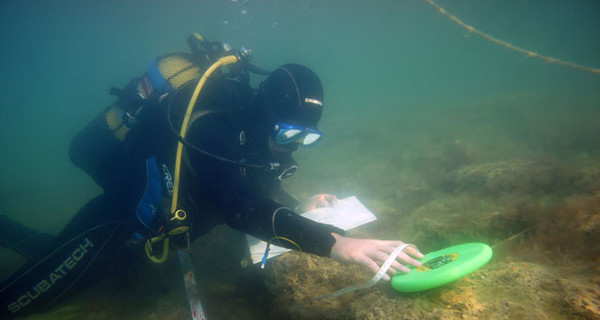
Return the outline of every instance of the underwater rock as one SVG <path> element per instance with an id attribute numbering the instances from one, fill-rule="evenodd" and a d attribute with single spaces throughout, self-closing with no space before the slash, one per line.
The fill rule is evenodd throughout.
<path id="1" fill-rule="evenodd" d="M 569 279 L 559 279 L 559 283 L 564 287 L 566 294 L 564 300 L 568 306 L 572 307 L 572 312 L 586 319 L 600 319 L 600 276 L 597 276 L 592 279 L 581 278 Z"/>
<path id="2" fill-rule="evenodd" d="M 295 254 L 287 254 L 273 262 L 268 286 L 276 298 L 273 304 L 272 318 L 291 319 L 359 319 L 364 320 L 387 319 L 549 319 L 574 318 L 599 319 L 599 292 L 600 277 L 589 269 L 565 268 L 527 262 L 516 262 L 509 258 L 497 261 L 447 286 L 418 293 L 400 293 L 392 290 L 388 283 L 382 281 L 372 288 L 355 292 L 330 300 L 311 301 L 310 299 L 350 285 L 364 282 L 370 275 L 362 269 L 343 266 L 324 258 Z"/>
<path id="3" fill-rule="evenodd" d="M 361 268 L 356 266 L 343 266 L 334 260 L 306 254 L 288 253 L 277 258 L 267 265 L 268 276 L 265 282 L 274 297 L 272 305 L 270 319 L 343 319 L 351 317 L 352 312 L 343 306 L 356 295 L 349 294 L 338 299 L 326 300 L 312 302 L 311 299 L 334 291 L 345 286 L 368 281 L 369 275 L 364 272 L 361 278 Z"/>
<path id="4" fill-rule="evenodd" d="M 551 192 L 561 190 L 570 187 L 569 182 L 574 178 L 574 174 L 564 166 L 556 162 L 546 160 L 534 161 L 514 160 L 512 161 L 503 161 L 487 163 L 460 168 L 453 173 L 453 179 L 457 190 L 464 191 L 472 191 L 483 194 L 494 195 L 505 193 L 532 193 Z"/>

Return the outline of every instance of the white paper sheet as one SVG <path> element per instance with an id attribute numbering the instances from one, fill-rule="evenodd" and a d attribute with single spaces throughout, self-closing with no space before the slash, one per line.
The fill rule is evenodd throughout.
<path id="1" fill-rule="evenodd" d="M 354 196 L 340 200 L 334 207 L 320 208 L 301 214 L 307 218 L 319 222 L 333 225 L 346 231 L 377 219 L 368 209 Z M 267 243 L 250 235 L 246 235 L 253 263 L 261 262 L 264 255 Z M 271 244 L 268 258 L 272 258 L 290 250 L 291 249 L 282 248 Z"/>

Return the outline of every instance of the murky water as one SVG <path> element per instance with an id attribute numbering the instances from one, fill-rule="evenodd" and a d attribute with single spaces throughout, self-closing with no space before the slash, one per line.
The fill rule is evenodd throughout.
<path id="1" fill-rule="evenodd" d="M 88 177 L 68 161 L 67 150 L 71 137 L 113 100 L 107 88 L 124 86 L 132 77 L 142 74 L 155 55 L 187 50 L 185 39 L 190 32 L 200 32 L 208 38 L 254 49 L 254 63 L 268 69 L 290 61 L 308 65 L 320 75 L 325 87 L 325 110 L 320 126 L 326 139 L 316 148 L 299 151 L 300 172 L 286 187 L 300 198 L 319 192 L 358 196 L 380 219 L 351 232 L 356 236 L 406 240 L 426 251 L 470 241 L 482 241 L 494 246 L 495 257 L 487 267 L 447 287 L 414 296 L 395 293 L 385 284 L 332 301 L 312 304 L 308 299 L 370 278 L 361 268 L 339 266 L 331 260 L 293 254 L 273 262 L 264 273 L 238 266 L 244 255 L 240 235 L 223 227 L 196 241 L 194 259 L 208 319 L 282 319 L 515 318 L 520 319 L 599 318 L 600 200 L 600 74 L 539 59 L 539 55 L 600 69 L 600 7 L 597 1 L 441 1 L 437 3 L 466 24 L 506 43 L 496 43 L 464 28 L 424 0 L 372 1 L 24 1 L 4 0 L 0 4 L 0 143 L 3 153 L 0 175 L 0 213 L 47 233 L 58 233 L 80 207 L 100 191 Z M 189 318 L 178 262 L 172 260 L 166 267 L 143 266 L 139 273 L 105 282 L 35 319 L 169 319 Z M 7 276 L 24 261 L 2 249 L 2 276 Z M 515 52 L 513 45 L 530 53 Z"/>

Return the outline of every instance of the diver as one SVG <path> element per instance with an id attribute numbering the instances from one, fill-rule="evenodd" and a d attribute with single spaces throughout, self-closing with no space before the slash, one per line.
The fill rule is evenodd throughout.
<path id="1" fill-rule="evenodd" d="M 249 82 L 249 72 L 261 73 L 248 62 L 249 49 L 234 50 L 226 44 L 208 41 L 195 33 L 187 39 L 193 52 L 168 54 L 157 58 L 143 75 L 134 79 L 123 89 L 111 89 L 118 98 L 73 138 L 69 152 L 72 162 L 91 176 L 104 192 L 86 204 L 56 237 L 40 233 L 0 216 L 0 245 L 15 250 L 29 261 L 1 284 L 2 317 L 17 316 L 40 311 L 110 274 L 122 273 L 148 258 L 156 262 L 165 261 L 170 245 L 183 246 L 222 223 L 273 244 L 363 266 L 375 273 L 401 241 L 348 238 L 339 228 L 307 219 L 298 214 L 319 207 L 334 205 L 338 199 L 334 195 L 318 194 L 301 203 L 282 189 L 281 181 L 290 177 L 299 169 L 292 155 L 297 149 L 317 145 L 324 135 L 317 127 L 324 108 L 324 94 L 320 79 L 311 69 L 298 64 L 285 64 L 269 73 L 256 89 Z M 398 255 L 384 279 L 398 272 L 410 272 L 406 265 L 419 266 L 422 255 L 415 247 L 409 247 Z M 212 68 L 224 58 L 233 56 L 237 63 L 221 68 Z"/>

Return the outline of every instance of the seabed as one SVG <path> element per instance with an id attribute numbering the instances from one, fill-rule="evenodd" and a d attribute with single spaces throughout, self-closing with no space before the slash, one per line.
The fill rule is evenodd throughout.
<path id="1" fill-rule="evenodd" d="M 378 220 L 350 232 L 350 236 L 402 240 L 416 244 L 424 252 L 471 241 L 488 243 L 494 250 L 493 260 L 481 269 L 449 285 L 424 292 L 408 294 L 394 291 L 388 283 L 382 281 L 370 289 L 354 292 L 332 300 L 310 301 L 315 297 L 370 279 L 371 275 L 359 266 L 343 266 L 332 260 L 305 254 L 289 253 L 269 261 L 265 270 L 240 267 L 245 254 L 242 234 L 225 227 L 217 228 L 194 244 L 194 262 L 207 319 L 567 319 L 600 319 L 600 151 L 598 147 L 600 133 L 594 119 L 600 119 L 599 101 L 541 98 L 530 95 L 502 98 L 462 107 L 430 106 L 431 112 L 392 115 L 382 122 L 359 116 L 325 118 L 322 128 L 329 133 L 320 147 L 299 153 L 300 172 L 287 186 L 288 190 L 301 198 L 316 192 L 334 193 L 341 197 L 355 195 L 378 216 Z M 27 319 L 189 319 L 189 311 L 177 260 L 173 257 L 165 266 L 144 265 L 139 272 L 103 282 L 41 315 L 32 316 Z"/>

